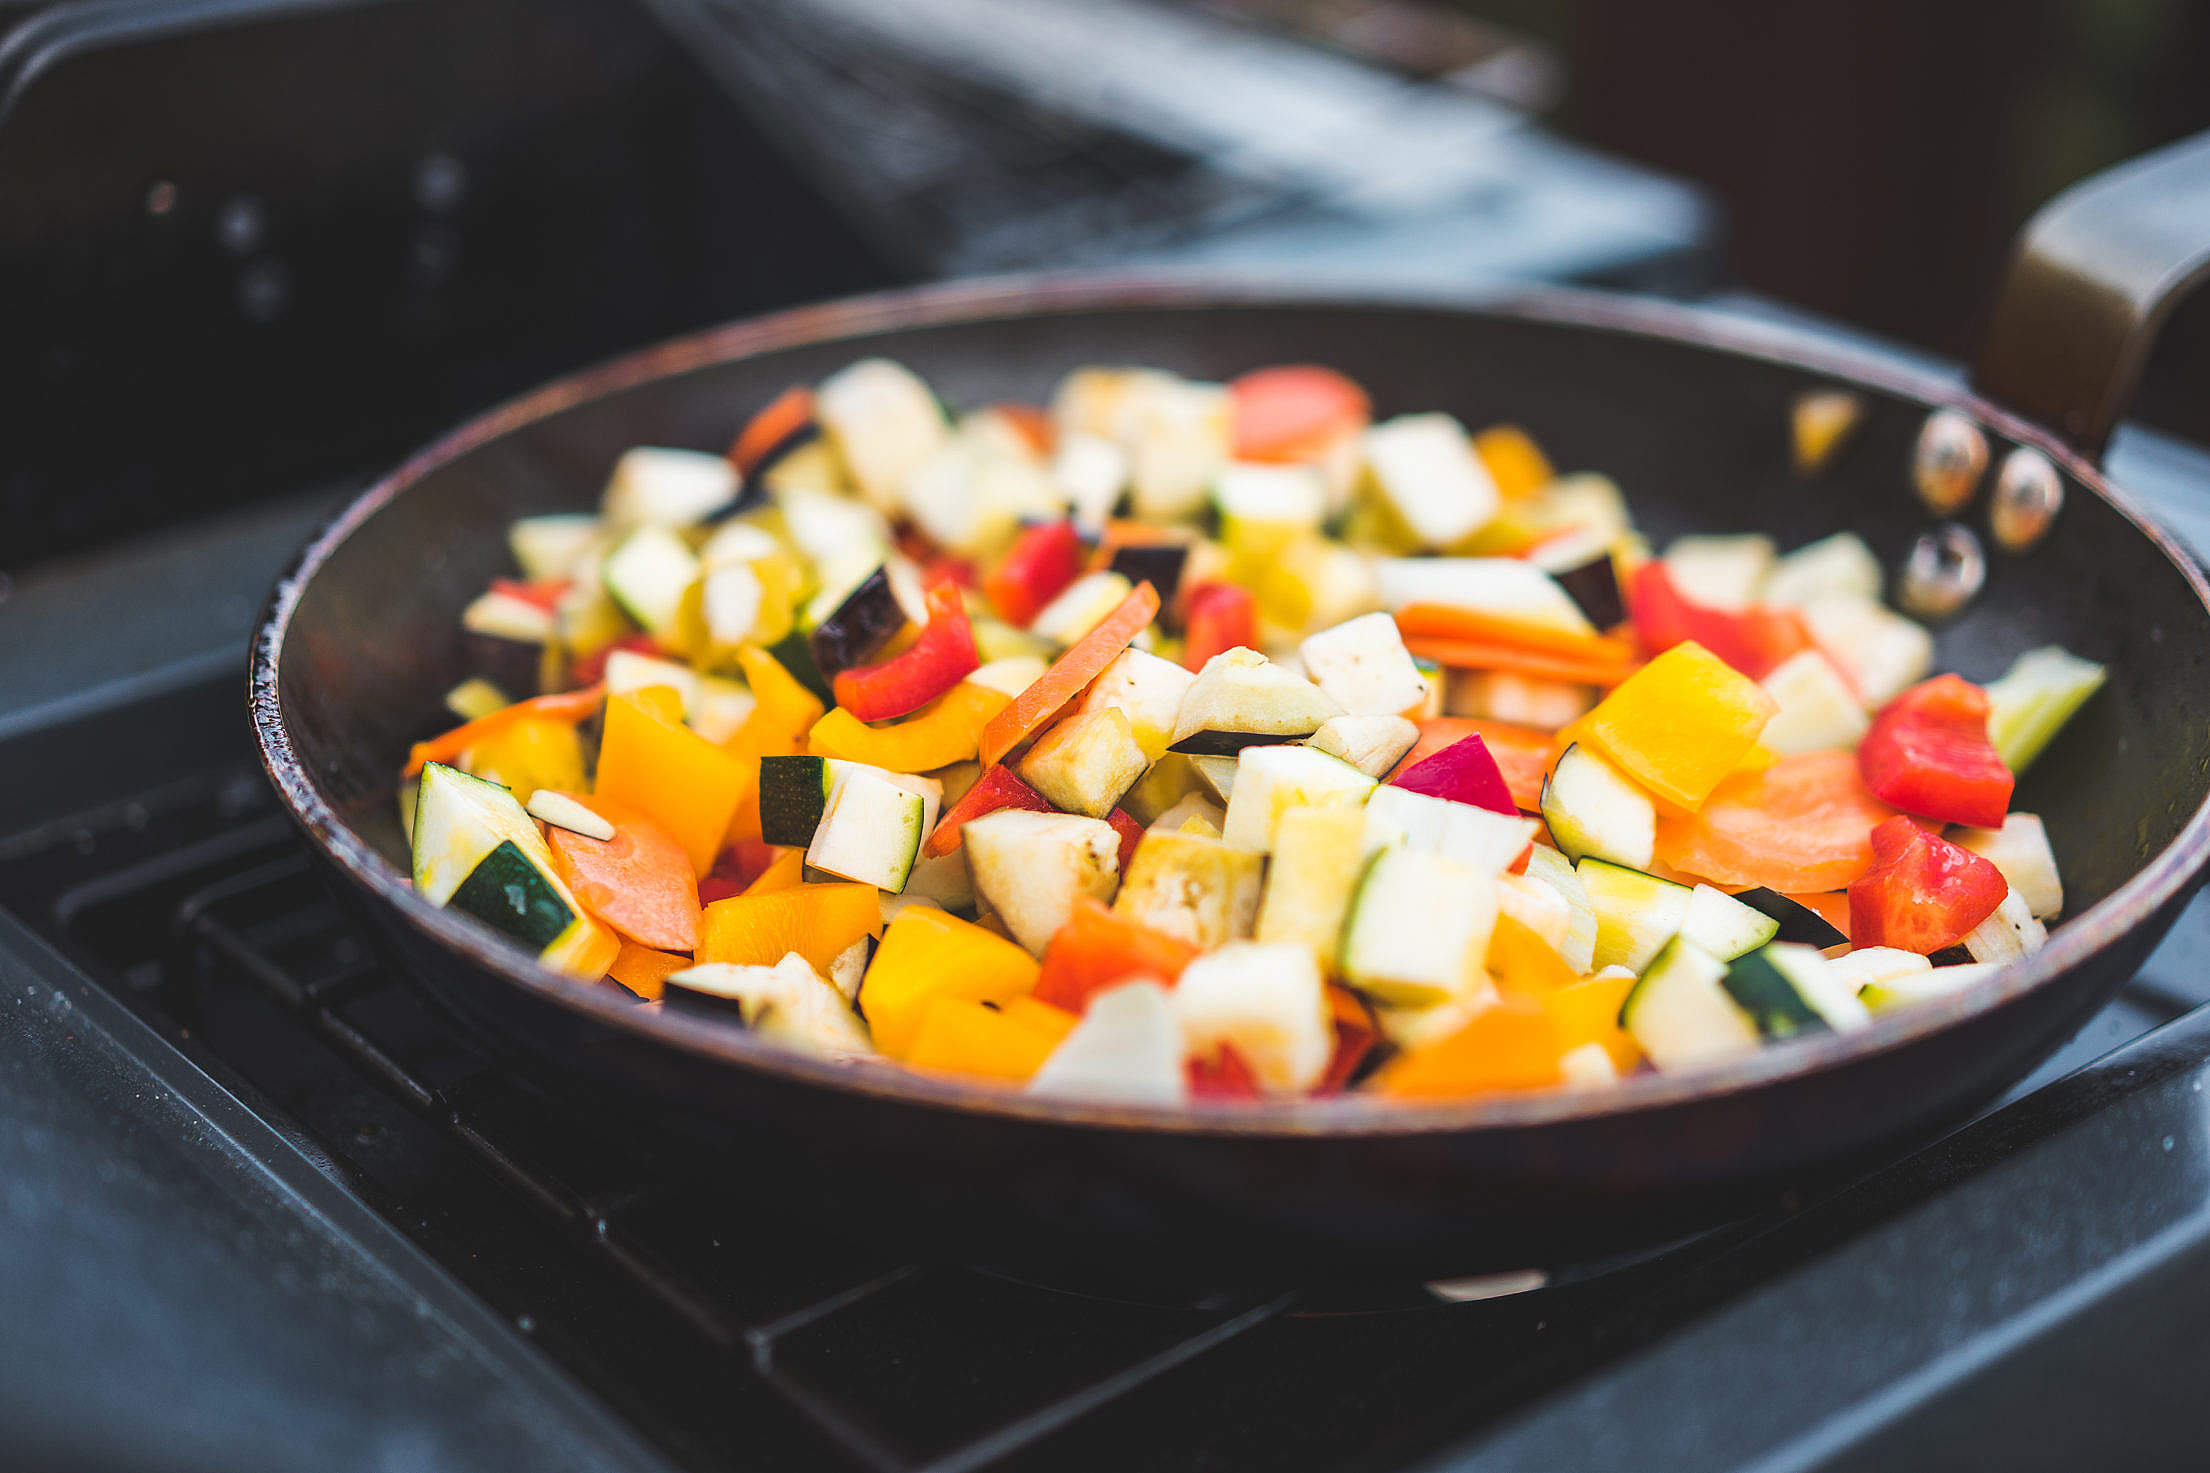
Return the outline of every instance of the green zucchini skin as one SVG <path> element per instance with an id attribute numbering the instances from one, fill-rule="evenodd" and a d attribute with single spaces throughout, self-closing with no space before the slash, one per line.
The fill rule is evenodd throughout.
<path id="1" fill-rule="evenodd" d="M 1761 1034 L 1768 1039 L 1786 1038 L 1805 1032 L 1825 1030 L 1830 1026 L 1803 995 L 1796 983 L 1760 949 L 1734 959 L 1720 985 L 1757 1024 Z"/>
<path id="2" fill-rule="evenodd" d="M 491 925 L 540 953 L 558 939 L 576 919 L 573 911 L 553 889 L 535 864 L 510 840 L 502 841 L 474 867 L 451 896 L 447 904 Z"/>

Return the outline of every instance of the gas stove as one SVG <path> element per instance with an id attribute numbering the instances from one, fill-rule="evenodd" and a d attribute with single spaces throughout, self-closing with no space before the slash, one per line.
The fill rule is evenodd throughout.
<path id="1" fill-rule="evenodd" d="M 2198 901 L 2144 970 L 2073 1042 L 1978 1119 L 1864 1177 L 1810 1179 L 1755 1218 L 1630 1258 L 1428 1284 L 1352 1264 L 1332 1283 L 1191 1283 L 1171 1265 L 1043 1278 L 904 1255 L 896 1222 L 813 1225 L 749 1188 L 738 1161 L 708 1181 L 575 1098 L 554 1097 L 417 999 L 322 892 L 251 759 L 240 685 L 247 630 L 289 551 L 397 445 L 286 449 L 263 427 L 196 491 L 191 463 L 130 432 L 91 468 L 43 460 L 8 484 L 43 513 L 0 606 L 0 1096 L 0 1463 L 31 1468 L 857 1470 L 1677 1469 L 2159 1466 L 2200 1462 L 2210 1441 L 2193 1409 L 2210 1237 L 2210 909 Z M 1158 203 L 1117 256 L 1373 274 L 1468 210 L 1489 222 L 1487 257 L 1452 259 L 1453 280 L 1512 270 L 1678 286 L 1709 267 L 1701 205 L 1673 186 L 1487 116 L 1520 181 L 1516 197 L 1478 181 L 1396 212 L 1301 185 L 1266 202 L 1251 170 L 1100 143 L 1092 117 L 1062 127 Z M 688 308 L 657 297 L 610 304 L 569 338 L 502 355 L 494 331 L 441 338 L 453 375 L 391 409 L 386 438 L 632 336 L 817 291 L 935 270 L 895 256 L 862 218 L 801 282 L 706 272 Z M 616 27 L 643 94 L 673 76 L 712 118 L 729 75 L 699 25 L 765 24 L 793 7 L 676 7 L 681 47 L 566 3 L 545 10 Z M 2200 549 L 2210 544 L 2210 454 L 2137 430 L 2120 436 L 2112 472 Z M 417 7 L 198 6 L 300 26 Z M 1675 237 L 1611 231 L 1620 198 L 1673 202 Z M 829 232 L 837 190 L 767 170 Z M 508 178 L 456 141 L 448 158 L 494 199 Z M 255 259 L 215 240 L 222 289 L 242 286 Z M 1018 242 L 997 228 L 931 248 L 1006 253 Z M 441 277 L 450 324 L 496 322 Z M 897 77 L 939 76 L 944 61 L 909 45 Z M 1079 7 L 1037 6 L 1038 26 L 1078 24 Z M 287 257 L 295 283 L 345 261 Z M 838 0 L 846 34 L 884 12 Z M 67 404 L 87 380 L 61 373 L 44 391 Z M 936 95 L 973 98 L 973 73 Z M 117 542 L 132 520 L 167 530 Z"/>

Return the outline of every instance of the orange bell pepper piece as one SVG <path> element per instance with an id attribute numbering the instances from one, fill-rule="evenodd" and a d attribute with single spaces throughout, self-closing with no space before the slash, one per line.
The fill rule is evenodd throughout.
<path id="1" fill-rule="evenodd" d="M 1157 615 L 1161 602 L 1150 582 L 1138 584 L 1117 608 L 1057 660 L 1048 670 L 986 724 L 980 739 L 980 760 L 986 765 L 998 762 L 1009 752 L 1043 728 L 1069 702 L 1079 695 Z"/>
<path id="2" fill-rule="evenodd" d="M 871 886 L 851 882 L 800 886 L 763 894 L 732 897 L 704 907 L 696 956 L 699 962 L 745 965 L 773 965 L 789 952 L 797 952 L 824 974 L 834 959 L 865 936 L 879 933 L 882 927 L 878 892 Z"/>
<path id="3" fill-rule="evenodd" d="M 1561 1054 L 1592 1041 L 1603 1046 L 1621 1075 L 1634 1071 L 1642 1057 L 1639 1045 L 1619 1024 L 1619 1013 L 1636 979 L 1625 977 L 1591 977 L 1542 993 L 1538 999 L 1558 1031 Z"/>
<path id="4" fill-rule="evenodd" d="M 1489 473 L 1501 497 L 1507 502 L 1527 499 L 1544 490 L 1556 477 L 1552 465 L 1532 437 L 1516 425 L 1505 423 L 1490 427 L 1471 437 L 1473 449 Z"/>
<path id="5" fill-rule="evenodd" d="M 923 712 L 898 722 L 870 728 L 841 706 L 828 712 L 813 725 L 806 740 L 813 755 L 861 762 L 898 772 L 917 773 L 976 758 L 983 727 L 1011 702 L 1003 693 L 964 680 Z"/>
<path id="6" fill-rule="evenodd" d="M 944 999 L 1002 1003 L 1033 991 L 1038 965 L 1022 947 L 982 927 L 929 907 L 913 906 L 902 911 L 885 932 L 863 980 L 859 1000 L 877 1047 L 892 1058 L 906 1058 L 932 1005 Z"/>
<path id="7" fill-rule="evenodd" d="M 635 692 L 609 698 L 594 793 L 647 818 L 681 846 L 691 862 L 694 880 L 709 873 L 742 796 L 757 781 L 756 762 L 750 773 L 739 759 L 679 723 L 668 721 Z"/>
<path id="8" fill-rule="evenodd" d="M 1055 934 L 1046 948 L 1034 994 L 1038 999 L 1078 1013 L 1085 1010 L 1090 997 L 1131 976 L 1150 976 L 1171 984 L 1200 952 L 1198 947 L 1112 911 L 1090 898 L 1076 900 L 1069 921 Z"/>
<path id="9" fill-rule="evenodd" d="M 1515 916 L 1500 916 L 1491 934 L 1486 963 L 1500 990 L 1536 996 L 1576 983 L 1580 978 L 1552 946 Z"/>
<path id="10" fill-rule="evenodd" d="M 1490 1091 L 1544 1088 L 1559 1083 L 1563 1040 L 1549 1012 L 1535 999 L 1508 994 L 1473 1016 L 1462 1029 L 1428 1046 L 1405 1053 L 1382 1068 L 1374 1083 L 1378 1093 L 1395 1098 L 1455 1097 Z"/>
<path id="11" fill-rule="evenodd" d="M 664 996 L 666 977 L 693 965 L 690 958 L 641 946 L 625 941 L 606 975 L 643 1000 L 656 1001 Z"/>
<path id="12" fill-rule="evenodd" d="M 938 996 L 929 1003 L 903 1060 L 912 1067 L 1022 1082 L 1032 1076 L 1056 1046 L 1058 1039 L 1012 1015 L 967 998 Z"/>
<path id="13" fill-rule="evenodd" d="M 605 696 L 604 684 L 596 684 L 574 691 L 545 695 L 522 701 L 452 729 L 426 741 L 414 744 L 401 776 L 415 778 L 429 761 L 452 765 L 462 752 L 524 716 L 536 715 L 578 724 L 594 713 Z"/>
<path id="14" fill-rule="evenodd" d="M 763 895 L 796 888 L 804 882 L 804 849 L 785 848 L 778 851 L 775 858 L 739 893 L 746 896 Z"/>

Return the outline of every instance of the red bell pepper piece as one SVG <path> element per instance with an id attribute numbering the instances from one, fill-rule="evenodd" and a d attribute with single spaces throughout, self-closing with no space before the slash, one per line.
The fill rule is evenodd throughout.
<path id="1" fill-rule="evenodd" d="M 814 420 L 815 403 L 813 391 L 805 385 L 796 385 L 786 390 L 748 422 L 725 456 L 742 476 L 750 477 L 769 454 Z"/>
<path id="2" fill-rule="evenodd" d="M 1501 770 L 1480 734 L 1471 734 L 1390 778 L 1388 785 L 1484 809 L 1508 816 L 1517 816 L 1519 810 Z"/>
<path id="3" fill-rule="evenodd" d="M 1333 369 L 1311 365 L 1295 364 L 1265 367 L 1242 375 L 1229 383 L 1235 458 L 1284 464 L 1316 459 L 1336 442 L 1363 429 L 1370 418 L 1370 399 L 1358 384 Z"/>
<path id="4" fill-rule="evenodd" d="M 1084 548 L 1072 520 L 1027 527 L 983 582 L 983 591 L 990 604 L 1008 622 L 1023 628 L 1079 575 Z"/>
<path id="5" fill-rule="evenodd" d="M 840 671 L 833 680 L 836 703 L 862 721 L 876 721 L 907 715 L 945 693 L 980 666 L 980 660 L 962 597 L 956 585 L 939 581 L 927 594 L 929 619 L 915 643 L 903 653 L 877 664 Z"/>
<path id="6" fill-rule="evenodd" d="M 1090 996 L 1134 977 L 1154 978 L 1171 985 L 1198 953 L 1198 947 L 1112 912 L 1092 899 L 1078 899 L 1068 922 L 1054 935 L 1044 954 L 1034 997 L 1077 1013 L 1085 1010 Z"/>
<path id="7" fill-rule="evenodd" d="M 1123 809 L 1115 807 L 1106 819 L 1119 837 L 1118 859 L 1119 871 L 1123 876 L 1127 873 L 1137 847 L 1145 832 L 1144 826 Z"/>
<path id="8" fill-rule="evenodd" d="M 1990 703 L 1985 691 L 1953 674 L 1944 674 L 1904 691 L 1879 712 L 1858 748 L 1859 768 L 1870 791 L 1884 803 L 1926 818 L 1987 828 L 2002 827 L 2016 781 L 1988 737 L 1987 725 Z"/>
<path id="9" fill-rule="evenodd" d="M 1222 1042 L 1211 1056 L 1189 1058 L 1185 1065 L 1189 1094 L 1198 1099 L 1258 1099 L 1263 1095 L 1255 1075 L 1232 1043 Z"/>
<path id="10" fill-rule="evenodd" d="M 490 590 L 532 605 L 549 613 L 555 612 L 561 599 L 574 586 L 571 579 L 548 579 L 528 581 L 496 577 L 491 580 Z"/>
<path id="11" fill-rule="evenodd" d="M 1199 671 L 1213 657 L 1235 647 L 1257 648 L 1256 601 L 1248 590 L 1234 583 L 1206 583 L 1188 591 L 1185 609 L 1185 643 L 1183 661 L 1186 668 Z"/>
<path id="12" fill-rule="evenodd" d="M 1801 618 L 1791 610 L 1756 606 L 1737 612 L 1696 604 L 1679 591 L 1662 561 L 1653 558 L 1636 571 L 1629 592 L 1630 615 L 1640 647 L 1648 657 L 1692 639 L 1747 676 L 1760 680 L 1785 659 L 1813 644 Z"/>
<path id="13" fill-rule="evenodd" d="M 1056 812 L 1051 804 L 1002 764 L 993 764 L 957 803 L 944 813 L 921 847 L 924 857 L 937 858 L 954 852 L 961 844 L 961 830 L 968 821 L 1005 808 L 1042 813 Z"/>
<path id="14" fill-rule="evenodd" d="M 1956 944 L 1999 907 L 2010 887 L 1993 863 L 1920 827 L 1910 818 L 1899 815 L 1883 822 L 1871 832 L 1874 866 L 1849 887 L 1849 936 L 1854 946 L 1887 946 L 1928 955 Z"/>
<path id="15" fill-rule="evenodd" d="M 1357 995 L 1338 985 L 1329 984 L 1327 995 L 1336 1042 L 1328 1066 L 1313 1093 L 1322 1095 L 1338 1093 L 1344 1090 L 1378 1040 L 1378 1029 L 1371 1011 Z"/>

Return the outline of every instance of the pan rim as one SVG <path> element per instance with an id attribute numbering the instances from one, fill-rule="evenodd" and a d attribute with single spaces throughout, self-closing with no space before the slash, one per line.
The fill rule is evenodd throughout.
<path id="1" fill-rule="evenodd" d="M 976 1112 L 1042 1125 L 1249 1138 L 1425 1136 L 1576 1123 L 1700 1102 L 1815 1073 L 1907 1045 L 2043 987 L 2144 921 L 2196 880 L 2210 859 L 2210 794 L 2198 805 L 2176 836 L 2116 890 L 2056 931 L 2045 949 L 1956 994 L 1876 1019 L 1867 1029 L 1790 1040 L 1714 1066 L 1632 1076 L 1607 1090 L 1506 1093 L 1438 1101 L 1383 1101 L 1360 1093 L 1310 1100 L 1139 1105 L 1045 1097 L 874 1062 L 834 1063 L 785 1049 L 738 1029 L 654 1008 L 536 964 L 488 928 L 429 903 L 324 800 L 296 750 L 277 693 L 286 633 L 307 585 L 354 529 L 439 467 L 509 432 L 577 405 L 666 378 L 781 349 L 834 343 L 880 332 L 1104 309 L 1384 309 L 1495 317 L 1683 344 L 1828 376 L 1840 387 L 1858 387 L 1962 411 L 2017 443 L 2035 447 L 2150 540 L 2210 612 L 2210 585 L 2197 561 L 2095 467 L 2050 432 L 1978 396 L 1961 383 L 1892 355 L 1823 338 L 1801 328 L 1679 304 L 1576 288 L 1511 284 L 1460 292 L 1351 286 L 1253 273 L 1149 272 L 1020 275 L 896 290 L 814 304 L 689 333 L 569 374 L 479 414 L 430 442 L 349 502 L 307 541 L 273 588 L 250 648 L 248 698 L 258 757 L 296 827 L 347 878 L 469 964 L 595 1022 L 701 1058 L 924 1109 Z"/>

